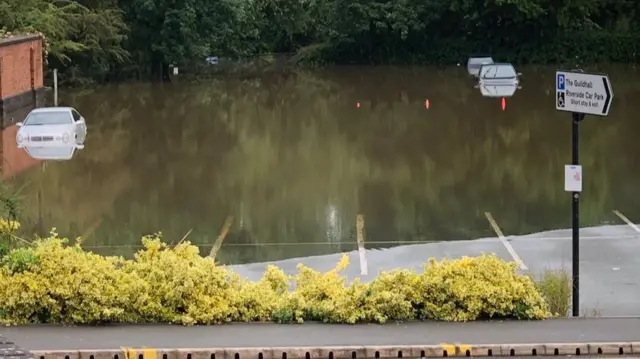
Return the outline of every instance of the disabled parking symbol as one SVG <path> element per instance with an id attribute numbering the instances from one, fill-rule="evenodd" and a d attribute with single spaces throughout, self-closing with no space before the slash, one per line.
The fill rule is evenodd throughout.
<path id="1" fill-rule="evenodd" d="M 557 92 L 557 107 L 560 108 L 564 108 L 565 106 L 565 93 L 563 92 Z"/>

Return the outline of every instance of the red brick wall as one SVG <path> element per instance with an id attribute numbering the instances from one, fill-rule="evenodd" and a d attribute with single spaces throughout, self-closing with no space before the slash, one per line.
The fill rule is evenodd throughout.
<path id="1" fill-rule="evenodd" d="M 0 40 L 0 99 L 11 97 L 35 89 L 39 89 L 43 87 L 43 62 L 42 37 L 35 35 L 33 36 L 24 36 Z M 33 48 L 33 64 L 32 62 L 31 55 Z"/>
<path id="2" fill-rule="evenodd" d="M 18 175 L 23 172 L 39 163 L 40 161 L 31 157 L 22 149 L 17 148 L 16 142 L 16 138 L 18 127 L 14 125 L 3 130 L 1 139 L 2 143 L 1 149 L 2 151 L 2 173 L 0 177 L 3 180 L 9 179 L 10 177 Z"/>

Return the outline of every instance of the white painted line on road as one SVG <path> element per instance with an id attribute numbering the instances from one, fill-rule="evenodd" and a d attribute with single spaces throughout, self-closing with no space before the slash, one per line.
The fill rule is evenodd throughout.
<path id="1" fill-rule="evenodd" d="M 638 233 L 637 235 L 631 235 L 609 236 L 580 236 L 580 240 L 587 239 L 635 239 L 639 237 Z M 529 237 L 515 238 L 513 240 L 527 240 L 531 239 L 548 240 L 563 240 L 572 239 L 572 236 L 555 237 L 537 236 L 527 236 Z"/>
<path id="2" fill-rule="evenodd" d="M 528 270 L 528 268 L 521 259 L 517 253 L 514 249 L 509 243 L 506 239 L 493 217 L 490 212 L 485 212 L 485 215 L 489 223 L 498 237 L 499 239 L 512 257 L 514 261 L 518 263 L 521 270 Z"/>
<path id="3" fill-rule="evenodd" d="M 613 210 L 614 215 L 615 214 L 622 220 L 627 224 L 633 229 L 637 232 L 640 233 L 640 228 L 619 211 L 617 210 Z"/>
<path id="4" fill-rule="evenodd" d="M 215 260 L 217 254 L 223 243 L 223 242 L 227 235 L 233 221 L 233 217 L 229 215 L 226 219 L 224 224 L 219 235 L 214 244 L 210 252 L 210 257 Z"/>
<path id="5" fill-rule="evenodd" d="M 356 218 L 357 236 L 357 243 L 359 255 L 360 263 L 361 275 L 368 275 L 368 268 L 366 256 L 366 252 L 364 246 L 364 215 L 358 214 Z"/>

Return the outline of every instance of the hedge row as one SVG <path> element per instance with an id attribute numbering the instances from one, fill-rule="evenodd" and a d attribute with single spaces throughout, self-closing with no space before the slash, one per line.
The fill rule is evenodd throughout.
<path id="1" fill-rule="evenodd" d="M 515 265 L 491 255 L 453 260 L 429 261 L 422 273 L 403 270 L 383 272 L 373 281 L 365 284 L 356 281 L 348 285 L 339 272 L 348 266 L 348 256 L 343 256 L 335 269 L 323 274 L 299 264 L 297 275 L 290 277 L 274 266 L 269 266 L 260 282 L 251 282 L 243 279 L 225 267 L 216 265 L 212 259 L 200 257 L 197 247 L 186 242 L 170 247 L 158 237 L 142 237 L 143 247 L 132 260 L 102 256 L 83 250 L 79 243 L 71 244 L 53 232 L 50 237 L 38 240 L 30 246 L 11 250 L 1 259 L 0 276 L 0 322 L 7 324 L 40 323 L 60 323 L 69 324 L 114 322 L 137 323 L 180 323 L 185 325 L 259 321 L 291 322 L 316 321 L 339 323 L 402 321 L 416 319 L 463 321 L 494 317 L 526 319 L 543 319 L 550 315 L 547 305 L 529 277 L 517 274 Z"/>

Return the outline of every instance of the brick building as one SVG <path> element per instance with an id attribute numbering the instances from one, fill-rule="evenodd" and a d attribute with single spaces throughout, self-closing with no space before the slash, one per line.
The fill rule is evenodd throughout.
<path id="1" fill-rule="evenodd" d="M 12 124 L 23 120 L 31 109 L 44 105 L 45 99 L 45 94 L 43 82 L 43 47 L 42 37 L 38 35 L 26 35 L 0 40 L 0 120 L 2 132 L 0 139 L 0 179 L 5 180 L 12 176 L 16 175 L 40 162 L 30 157 L 25 151 L 17 148 L 15 140 L 17 127 Z"/>
<path id="2" fill-rule="evenodd" d="M 38 35 L 24 35 L 0 40 L 0 118 L 3 128 L 7 126 L 13 117 L 19 122 L 32 108 L 41 106 L 44 102 L 43 67 L 43 38 Z"/>
<path id="3" fill-rule="evenodd" d="M 16 176 L 41 162 L 39 160 L 35 159 L 30 156 L 22 149 L 17 148 L 16 142 L 16 138 L 18 127 L 14 125 L 3 129 L 0 140 L 1 142 L 0 154 L 2 158 L 2 161 L 0 169 L 0 177 L 3 181 L 11 179 L 14 176 Z"/>

